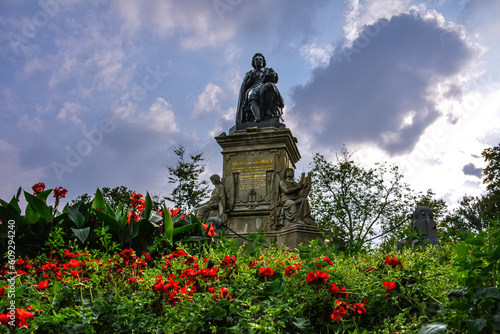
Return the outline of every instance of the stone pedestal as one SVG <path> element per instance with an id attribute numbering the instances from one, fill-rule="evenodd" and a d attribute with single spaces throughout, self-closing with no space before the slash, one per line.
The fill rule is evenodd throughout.
<path id="1" fill-rule="evenodd" d="M 274 241 L 293 250 L 301 241 L 305 244 L 321 235 L 317 227 L 309 225 L 275 226 L 271 223 L 270 217 L 277 200 L 279 184 L 279 180 L 283 178 L 285 169 L 290 168 L 295 169 L 295 164 L 300 160 L 300 154 L 296 145 L 297 141 L 288 128 L 284 127 L 277 128 L 273 127 L 246 127 L 245 129 L 235 130 L 229 135 L 223 133 L 215 138 L 223 150 L 223 170 L 222 181 L 226 189 L 228 224 L 229 228 L 245 238 L 250 234 L 263 229 L 267 232 L 267 238 L 270 243 Z M 238 241 L 245 241 L 235 235 L 228 235 Z"/>

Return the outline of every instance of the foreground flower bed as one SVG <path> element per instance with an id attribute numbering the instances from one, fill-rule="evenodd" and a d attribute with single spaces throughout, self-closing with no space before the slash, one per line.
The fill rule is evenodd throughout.
<path id="1" fill-rule="evenodd" d="M 286 252 L 275 248 L 255 248 L 243 250 L 226 241 L 213 248 L 197 246 L 179 248 L 175 251 L 153 259 L 148 253 L 137 254 L 127 249 L 116 255 L 93 255 L 81 250 L 53 250 L 49 256 L 17 260 L 15 267 L 17 274 L 15 282 L 16 325 L 10 328 L 8 308 L 12 299 L 8 295 L 10 274 L 7 265 L 0 277 L 0 309 L 5 311 L 1 318 L 0 330 L 6 333 L 10 331 L 46 333 L 253 333 L 300 333 L 371 332 L 389 333 L 416 332 L 424 324 L 435 318 L 453 287 L 450 263 L 453 251 L 447 246 L 391 254 L 373 253 L 345 254 L 329 248 L 314 246 L 302 249 L 301 253 Z"/>

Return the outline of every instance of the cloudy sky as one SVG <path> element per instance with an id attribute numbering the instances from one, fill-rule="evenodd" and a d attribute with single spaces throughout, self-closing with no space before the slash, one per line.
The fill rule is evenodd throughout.
<path id="1" fill-rule="evenodd" d="M 0 199 L 10 199 L 20 185 L 28 191 L 34 183 L 43 182 L 50 188 L 62 186 L 68 189 L 69 200 L 83 193 L 93 193 L 97 187 L 124 185 L 136 191 L 168 195 L 172 188 L 166 181 L 168 167 L 177 161 L 171 147 L 182 145 L 191 153 L 203 152 L 207 162 L 206 178 L 222 169 L 221 149 L 213 138 L 234 125 L 239 86 L 246 72 L 251 69 L 251 56 L 260 51 L 280 77 L 278 85 L 286 105 L 284 120 L 298 141 L 302 159 L 297 165 L 298 172 L 309 171 L 313 153 L 320 153 L 332 159 L 344 144 L 368 165 L 378 161 L 394 163 L 405 169 L 406 180 L 417 192 L 431 188 L 452 206 L 465 194 L 479 195 L 483 190 L 481 168 L 485 166 L 480 154 L 483 149 L 500 143 L 500 1 L 431 0 L 427 1 L 396 0 L 358 1 L 218 0 L 146 1 L 132 0 L 98 1 L 45 0 L 38 1 L 0 0 Z"/>

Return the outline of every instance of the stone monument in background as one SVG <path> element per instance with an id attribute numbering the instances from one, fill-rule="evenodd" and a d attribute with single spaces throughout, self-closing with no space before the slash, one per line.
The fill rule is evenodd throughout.
<path id="1" fill-rule="evenodd" d="M 302 174 L 299 183 L 294 180 L 295 164 L 301 159 L 297 145 L 297 140 L 283 122 L 282 116 L 283 100 L 277 87 L 278 75 L 272 68 L 266 67 L 266 60 L 262 54 L 256 53 L 252 59 L 252 70 L 246 74 L 241 86 L 237 109 L 236 124 L 229 131 L 229 135 L 223 133 L 215 138 L 222 149 L 223 161 L 223 169 L 222 182 L 224 186 L 226 199 L 223 219 L 227 220 L 228 227 L 236 233 L 227 235 L 238 241 L 242 241 L 251 234 L 264 229 L 269 242 L 277 242 L 278 246 L 293 249 L 302 243 L 307 244 L 312 240 L 323 237 L 310 213 L 309 203 L 307 198 L 311 185 L 311 176 Z"/>
<path id="2" fill-rule="evenodd" d="M 420 245 L 422 247 L 426 245 L 428 241 L 434 246 L 438 244 L 437 226 L 433 218 L 433 212 L 429 207 L 425 206 L 418 206 L 413 213 L 408 216 L 412 219 L 411 227 L 415 232 L 416 240 L 411 241 L 411 245 L 407 240 L 400 240 L 397 244 L 397 248 L 399 249 L 405 246 L 410 246 L 413 248 Z"/>

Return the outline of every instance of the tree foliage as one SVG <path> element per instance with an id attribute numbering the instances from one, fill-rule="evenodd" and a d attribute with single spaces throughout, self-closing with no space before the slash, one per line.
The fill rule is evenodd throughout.
<path id="1" fill-rule="evenodd" d="M 375 235 L 375 231 L 386 231 L 405 220 L 406 215 L 411 211 L 414 197 L 410 188 L 403 181 L 403 176 L 396 165 L 388 166 L 384 163 L 378 163 L 372 168 L 365 167 L 355 161 L 344 145 L 337 157 L 337 161 L 333 163 L 326 160 L 323 155 L 318 154 L 314 155 L 312 174 L 313 178 L 310 196 L 313 214 L 320 227 L 324 232 L 327 238 L 338 244 L 345 244 L 351 242 L 363 242 Z"/>
<path id="2" fill-rule="evenodd" d="M 208 182 L 204 180 L 199 182 L 199 177 L 205 170 L 205 166 L 204 159 L 201 153 L 195 154 L 189 154 L 189 161 L 186 157 L 186 149 L 181 145 L 172 148 L 178 159 L 176 166 L 168 166 L 169 175 L 168 178 L 168 182 L 176 185 L 170 195 L 165 197 L 168 200 L 172 202 L 184 212 L 193 212 L 197 205 L 207 196 L 208 190 Z"/>
<path id="3" fill-rule="evenodd" d="M 457 229 L 472 232 L 479 232 L 483 231 L 485 227 L 490 226 L 491 220 L 495 220 L 500 218 L 500 145 L 487 148 L 481 153 L 487 165 L 483 170 L 484 178 L 482 183 L 486 184 L 487 193 L 480 196 L 475 196 L 465 195 L 460 202 L 460 207 L 455 210 L 451 218 L 455 223 Z"/>

